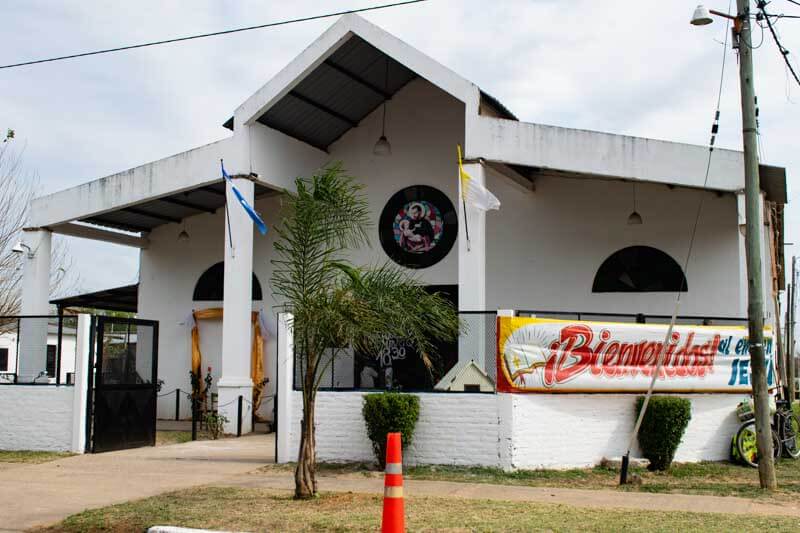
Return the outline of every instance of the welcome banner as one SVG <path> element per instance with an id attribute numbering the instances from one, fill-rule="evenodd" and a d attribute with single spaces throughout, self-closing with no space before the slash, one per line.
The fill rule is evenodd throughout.
<path id="1" fill-rule="evenodd" d="M 597 322 L 515 317 L 498 317 L 498 339 L 497 354 L 498 376 L 497 390 L 503 392 L 644 392 L 648 389 L 668 329 L 668 325 Z M 654 389 L 659 392 L 747 392 L 751 390 L 748 332 L 745 327 L 675 325 L 667 346 L 662 367 Z M 765 328 L 765 351 L 768 369 L 768 385 L 773 388 L 775 379 L 772 331 Z"/>

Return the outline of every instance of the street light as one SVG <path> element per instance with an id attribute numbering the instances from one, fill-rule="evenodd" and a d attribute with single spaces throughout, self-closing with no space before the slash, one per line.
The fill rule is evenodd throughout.
<path id="1" fill-rule="evenodd" d="M 702 5 L 698 5 L 695 10 L 694 14 L 691 20 L 691 25 L 702 26 L 707 25 L 712 23 L 713 21 L 707 8 Z"/>

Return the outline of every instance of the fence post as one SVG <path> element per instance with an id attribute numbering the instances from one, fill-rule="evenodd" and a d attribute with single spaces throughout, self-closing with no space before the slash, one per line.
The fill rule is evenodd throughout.
<path id="1" fill-rule="evenodd" d="M 178 387 L 178 389 L 176 389 L 175 412 L 175 421 L 179 421 L 180 405 L 180 399 L 181 391 Z"/>
<path id="2" fill-rule="evenodd" d="M 242 427 L 242 417 L 243 399 L 243 395 L 239 395 L 237 405 L 237 437 L 241 437 Z"/>
<path id="3" fill-rule="evenodd" d="M 192 398 L 191 402 L 192 408 L 192 429 L 191 431 L 192 435 L 191 440 L 196 442 L 197 438 L 197 402 L 195 398 Z"/>

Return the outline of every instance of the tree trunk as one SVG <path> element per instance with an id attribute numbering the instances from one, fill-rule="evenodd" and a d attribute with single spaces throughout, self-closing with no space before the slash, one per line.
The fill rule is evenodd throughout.
<path id="1" fill-rule="evenodd" d="M 303 392 L 304 400 L 304 417 L 301 423 L 301 436 L 298 460 L 295 475 L 295 499 L 308 499 L 313 497 L 317 494 L 316 470 L 315 432 L 314 423 L 315 396 L 311 388 L 305 388 Z"/>

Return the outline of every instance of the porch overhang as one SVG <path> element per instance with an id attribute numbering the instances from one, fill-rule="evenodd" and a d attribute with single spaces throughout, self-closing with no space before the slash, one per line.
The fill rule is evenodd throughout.
<path id="1" fill-rule="evenodd" d="M 138 283 L 135 284 L 61 298 L 51 300 L 50 303 L 57 306 L 59 309 L 74 308 L 85 308 L 136 313 L 138 309 Z"/>

